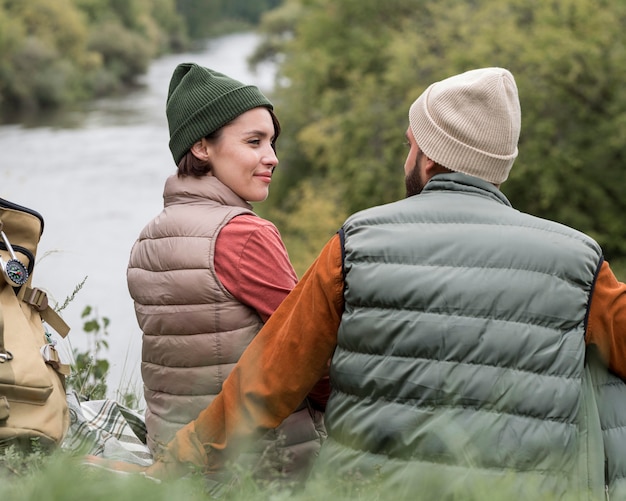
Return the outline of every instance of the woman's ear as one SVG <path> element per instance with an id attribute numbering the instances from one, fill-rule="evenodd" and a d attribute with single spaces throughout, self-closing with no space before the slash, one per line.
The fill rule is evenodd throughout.
<path id="1" fill-rule="evenodd" d="M 203 138 L 197 141 L 191 146 L 190 150 L 193 155 L 200 160 L 205 161 L 209 161 L 208 142 Z"/>

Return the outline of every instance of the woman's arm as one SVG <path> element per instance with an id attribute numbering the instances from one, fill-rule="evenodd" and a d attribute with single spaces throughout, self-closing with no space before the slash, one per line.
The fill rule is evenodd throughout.
<path id="1" fill-rule="evenodd" d="M 297 283 L 297 276 L 290 262 L 286 248 L 276 227 L 270 222 L 254 215 L 246 214 L 233 218 L 220 232 L 217 238 L 215 253 L 215 266 L 218 277 L 227 290 L 242 303 L 256 310 L 264 322 L 266 321 Z"/>

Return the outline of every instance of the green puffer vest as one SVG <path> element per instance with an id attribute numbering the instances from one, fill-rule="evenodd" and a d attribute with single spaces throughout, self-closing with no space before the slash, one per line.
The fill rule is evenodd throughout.
<path id="1" fill-rule="evenodd" d="M 338 345 L 331 364 L 332 393 L 326 409 L 327 439 L 318 462 L 324 467 L 343 476 L 382 480 L 395 497 L 442 499 L 445 494 L 475 492 L 491 498 L 495 492 L 512 494 L 514 499 L 538 499 L 537 493 L 548 493 L 551 499 L 597 499 L 605 496 L 605 467 L 601 421 L 617 426 L 616 443 L 626 448 L 625 417 L 606 421 L 606 408 L 599 415 L 598 406 L 610 407 L 606 369 L 586 365 L 584 335 L 591 292 L 602 258 L 601 249 L 592 239 L 572 229 L 516 211 L 495 186 L 460 173 L 434 176 L 420 195 L 353 215 L 344 225 L 345 308 L 338 335 Z M 611 489 L 624 480 L 626 453 L 608 444 L 608 475 Z M 625 385 L 619 379 L 614 389 L 626 403 Z"/>

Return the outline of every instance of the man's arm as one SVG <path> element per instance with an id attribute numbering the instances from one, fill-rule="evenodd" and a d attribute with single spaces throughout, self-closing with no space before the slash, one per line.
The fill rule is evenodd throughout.
<path id="1" fill-rule="evenodd" d="M 182 428 L 168 445 L 166 456 L 147 470 L 146 475 L 163 478 L 185 473 L 184 464 L 199 466 L 208 471 L 220 469 L 229 454 L 245 441 L 256 437 L 258 432 L 276 427 L 293 412 L 328 369 L 328 362 L 336 346 L 337 332 L 343 310 L 343 282 L 341 252 L 339 239 L 336 234 L 327 244 L 296 287 L 274 313 L 246 350 L 224 384 L 221 392 L 207 408 L 201 412 L 197 419 Z"/>
<path id="2" fill-rule="evenodd" d="M 609 369 L 626 381 L 626 284 L 618 281 L 606 261 L 602 265 L 596 281 L 591 301 L 586 337 L 587 344 L 594 344 L 598 347 L 602 357 L 608 365 Z"/>

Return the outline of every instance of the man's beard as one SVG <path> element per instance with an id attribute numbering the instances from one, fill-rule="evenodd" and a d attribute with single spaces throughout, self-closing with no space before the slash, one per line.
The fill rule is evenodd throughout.
<path id="1" fill-rule="evenodd" d="M 420 161 L 423 155 L 423 152 L 419 151 L 416 157 L 415 163 L 411 171 L 405 177 L 406 196 L 407 198 L 417 194 L 421 193 L 426 183 L 423 178 L 422 171 L 419 167 Z"/>

